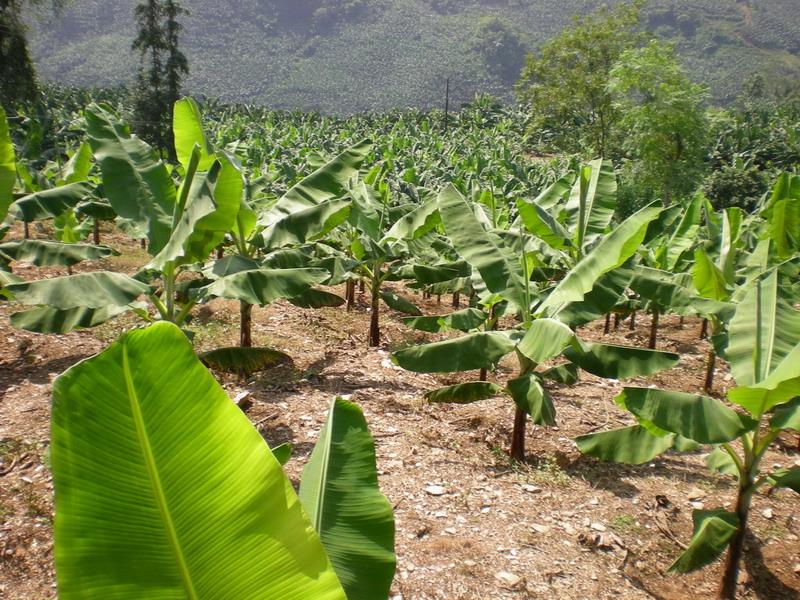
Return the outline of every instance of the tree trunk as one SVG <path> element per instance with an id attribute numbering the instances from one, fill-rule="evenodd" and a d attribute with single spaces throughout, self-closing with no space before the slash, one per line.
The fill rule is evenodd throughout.
<path id="1" fill-rule="evenodd" d="M 217 249 L 217 259 L 222 259 L 224 256 L 224 249 L 223 245 L 219 245 Z"/>
<path id="2" fill-rule="evenodd" d="M 658 328 L 659 322 L 659 308 L 654 308 L 652 312 L 652 318 L 650 334 L 649 343 L 648 347 L 651 349 L 656 349 L 657 335 Z"/>
<path id="3" fill-rule="evenodd" d="M 457 309 L 460 308 L 460 293 L 458 292 L 453 292 L 452 306 Z"/>
<path id="4" fill-rule="evenodd" d="M 437 294 L 437 305 L 441 305 L 441 294 Z"/>
<path id="5" fill-rule="evenodd" d="M 740 561 L 742 557 L 744 542 L 746 535 L 750 504 L 754 490 L 752 484 L 748 482 L 746 487 L 739 489 L 736 507 L 736 513 L 739 522 L 737 531 L 730 544 L 720 589 L 719 596 L 720 600 L 736 600 L 736 594 Z"/>
<path id="6" fill-rule="evenodd" d="M 708 351 L 704 387 L 704 391 L 707 395 L 711 393 L 713 386 L 715 370 L 715 364 L 716 356 L 713 348 Z"/>
<path id="7" fill-rule="evenodd" d="M 93 240 L 95 245 L 99 245 L 100 243 L 100 237 L 99 220 L 95 218 L 94 222 L 93 231 Z"/>
<path id="8" fill-rule="evenodd" d="M 707 319 L 703 319 L 701 326 L 699 337 L 699 339 L 706 339 L 708 336 L 708 321 Z"/>
<path id="9" fill-rule="evenodd" d="M 614 331 L 618 331 L 620 322 L 620 314 L 618 313 L 614 313 L 613 329 Z"/>
<path id="10" fill-rule="evenodd" d="M 631 332 L 635 330 L 636 316 L 636 311 L 631 312 L 629 328 Z"/>
<path id="11" fill-rule="evenodd" d="M 518 407 L 515 409 L 514 426 L 512 436 L 510 455 L 512 459 L 519 461 L 524 461 L 525 457 L 525 434 L 527 414 Z"/>
<path id="12" fill-rule="evenodd" d="M 146 241 L 143 237 L 140 241 L 140 247 L 143 249 L 147 248 L 146 247 Z"/>
<path id="13" fill-rule="evenodd" d="M 373 281 L 372 290 L 372 295 L 370 321 L 369 338 L 369 347 L 377 347 L 380 343 L 379 308 L 380 304 L 380 293 L 379 283 Z"/>
<path id="14" fill-rule="evenodd" d="M 479 381 L 483 382 L 487 381 L 488 372 L 488 368 L 481 368 L 479 374 Z"/>
<path id="15" fill-rule="evenodd" d="M 29 224 L 27 221 L 24 221 L 23 224 L 24 235 L 24 239 L 30 239 L 30 235 Z"/>
<path id="16" fill-rule="evenodd" d="M 684 316 L 680 316 L 679 323 L 679 329 L 683 329 L 684 327 Z"/>
<path id="17" fill-rule="evenodd" d="M 359 291 L 362 296 L 365 292 L 365 283 L 363 279 L 361 279 L 359 285 Z"/>
<path id="18" fill-rule="evenodd" d="M 347 303 L 346 308 L 347 312 L 350 312 L 354 308 L 355 300 L 356 282 L 353 280 L 347 280 L 345 294 Z"/>
<path id="19" fill-rule="evenodd" d="M 240 300 L 240 347 L 252 347 L 252 313 L 253 305 Z"/>
<path id="20" fill-rule="evenodd" d="M 606 335 L 610 333 L 611 320 L 611 315 L 610 313 L 606 313 L 605 317 L 604 330 L 604 335 Z"/>

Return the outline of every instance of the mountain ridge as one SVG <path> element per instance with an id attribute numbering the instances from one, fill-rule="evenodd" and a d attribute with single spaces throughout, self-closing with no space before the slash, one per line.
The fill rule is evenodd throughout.
<path id="1" fill-rule="evenodd" d="M 277 108 L 315 109 L 335 113 L 413 107 L 425 109 L 442 106 L 446 78 L 450 77 L 453 105 L 470 100 L 476 92 L 487 92 L 508 99 L 524 53 L 535 49 L 570 23 L 571 16 L 589 14 L 604 3 L 597 0 L 564 0 L 556 5 L 548 0 L 393 0 L 242 0 L 236 3 L 214 3 L 207 0 L 184 2 L 192 13 L 185 21 L 182 45 L 192 69 L 185 91 L 235 102 L 258 102 Z M 655 0 L 645 9 L 644 25 L 659 36 L 673 41 L 693 79 L 709 84 L 716 102 L 725 103 L 734 99 L 742 82 L 757 71 L 771 78 L 800 79 L 800 12 L 791 6 L 794 0 Z M 57 18 L 29 17 L 31 45 L 41 79 L 70 85 L 103 86 L 132 82 L 139 59 L 129 48 L 134 35 L 133 12 L 136 0 L 72 0 Z"/>

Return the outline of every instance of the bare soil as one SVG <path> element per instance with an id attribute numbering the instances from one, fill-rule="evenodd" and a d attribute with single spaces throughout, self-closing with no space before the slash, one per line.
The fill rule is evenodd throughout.
<path id="1" fill-rule="evenodd" d="M 672 598 L 714 598 L 720 574 L 720 563 L 688 576 L 668 574 L 667 569 L 691 536 L 691 508 L 732 507 L 735 491 L 732 480 L 712 473 L 704 466 L 702 453 L 668 454 L 638 468 L 605 463 L 581 456 L 572 440 L 578 435 L 631 424 L 631 418 L 612 403 L 623 384 L 583 374 L 576 386 L 551 386 L 558 412 L 558 427 L 528 427 L 526 462 L 513 464 L 506 456 L 513 418 L 513 403 L 504 397 L 468 405 L 427 405 L 422 394 L 438 386 L 476 379 L 478 374 L 433 376 L 408 373 L 391 364 L 390 351 L 436 337 L 408 330 L 388 308 L 381 316 L 383 346 L 366 348 L 369 319 L 364 296 L 350 314 L 343 307 L 310 311 L 281 302 L 254 311 L 254 343 L 283 350 L 293 357 L 293 363 L 244 379 L 217 375 L 230 397 L 249 392 L 248 415 L 270 445 L 290 441 L 295 449 L 286 471 L 295 484 L 324 420 L 330 398 L 340 394 L 362 406 L 376 441 L 381 488 L 396 510 L 398 567 L 392 594 L 395 600 Z M 0 599 L 21 600 L 55 598 L 52 529 L 52 484 L 47 462 L 51 383 L 69 365 L 98 352 L 136 320 L 127 316 L 95 329 L 54 337 L 14 330 L 6 317 L 21 307 L 0 303 Z M 780 600 L 800 597 L 800 504 L 795 493 L 783 490 L 755 497 L 740 597 Z M 658 348 L 681 353 L 680 366 L 634 384 L 697 392 L 702 388 L 707 342 L 698 339 L 700 322 L 689 318 L 681 329 L 678 317 L 662 317 Z M 192 326 L 199 351 L 234 344 L 238 338 L 238 304 L 219 300 L 197 310 Z M 142 251 L 121 237 L 105 235 L 104 242 L 126 251 L 124 256 L 76 266 L 75 272 L 103 269 L 131 272 L 146 259 Z M 582 337 L 646 347 L 650 318 L 639 313 L 634 332 L 625 324 L 605 337 L 601 322 L 580 329 Z M 796 436 L 786 435 L 775 444 L 765 463 L 768 467 L 800 464 Z M 428 314 L 449 312 L 450 297 L 425 301 L 398 287 Z M 18 264 L 14 271 L 27 280 L 64 273 Z M 502 363 L 489 379 L 502 384 L 513 375 L 513 365 Z M 720 364 L 715 391 L 721 398 L 730 380 L 726 366 Z"/>

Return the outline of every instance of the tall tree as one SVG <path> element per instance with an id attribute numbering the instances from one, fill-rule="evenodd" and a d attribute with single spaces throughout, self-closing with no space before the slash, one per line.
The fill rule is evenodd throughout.
<path id="1" fill-rule="evenodd" d="M 623 147 L 630 158 L 640 161 L 642 174 L 649 186 L 660 191 L 662 200 L 666 206 L 677 196 L 685 196 L 696 189 L 707 152 L 708 126 L 704 104 L 708 96 L 707 88 L 689 80 L 675 55 L 673 46 L 653 39 L 646 47 L 625 51 L 611 72 L 608 88 L 617 98 L 615 107 L 621 115 L 620 122 L 626 133 Z"/>
<path id="2" fill-rule="evenodd" d="M 520 102 L 529 104 L 532 114 L 531 131 L 544 136 L 542 140 L 560 150 L 613 158 L 618 145 L 618 126 L 621 115 L 606 84 L 611 70 L 624 51 L 640 46 L 647 37 L 638 30 L 642 2 L 637 0 L 630 4 L 622 4 L 613 9 L 603 7 L 595 14 L 581 18 L 576 18 L 574 24 L 546 43 L 538 54 L 529 55 L 515 91 Z"/>
<path id="3" fill-rule="evenodd" d="M 183 15 L 189 15 L 188 11 L 178 2 L 171 0 L 166 0 L 164 3 L 166 58 L 165 70 L 166 98 L 168 113 L 168 123 L 172 123 L 172 115 L 174 104 L 180 99 L 183 78 L 190 72 L 186 56 L 179 50 L 179 37 L 183 27 L 178 19 Z M 169 147 L 171 158 L 175 160 L 174 149 L 174 139 L 170 138 Z M 172 127 L 167 127 L 170 137 L 172 134 Z"/>
<path id="4" fill-rule="evenodd" d="M 25 0 L 0 0 L 0 101 L 5 108 L 10 109 L 15 105 L 33 101 L 36 96 L 37 88 L 35 70 L 29 51 L 26 36 L 26 28 L 21 17 L 22 8 L 25 4 Z M 53 11 L 61 7 L 61 0 L 50 0 Z M 28 4 L 37 5 L 44 4 L 43 0 L 28 0 Z"/>
<path id="5" fill-rule="evenodd" d="M 189 72 L 188 61 L 179 48 L 179 39 L 182 28 L 178 18 L 189 13 L 179 2 L 171 0 L 147 0 L 136 6 L 135 13 L 139 32 L 131 47 L 140 52 L 140 64 L 135 95 L 135 128 L 141 137 L 162 151 L 167 151 L 174 160 L 174 144 L 171 134 L 172 111 L 174 104 L 180 97 L 183 78 Z"/>
<path id="6" fill-rule="evenodd" d="M 162 23 L 162 6 L 159 0 L 147 0 L 137 6 L 135 10 L 138 32 L 131 48 L 140 52 L 140 63 L 134 101 L 134 129 L 144 140 L 160 150 L 165 150 L 167 146 L 166 139 L 167 115 L 163 68 L 164 56 L 166 49 L 165 32 Z"/>

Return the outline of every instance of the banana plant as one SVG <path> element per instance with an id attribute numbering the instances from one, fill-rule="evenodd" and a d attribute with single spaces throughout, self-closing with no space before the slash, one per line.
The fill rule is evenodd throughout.
<path id="1" fill-rule="evenodd" d="M 301 503 L 318 533 L 349 600 L 368 600 L 388 598 L 396 566 L 394 547 L 394 521 L 392 507 L 379 490 L 374 443 L 361 409 L 355 404 L 336 397 L 331 404 L 327 419 L 303 472 L 299 493 Z"/>
<path id="2" fill-rule="evenodd" d="M 394 571 L 392 508 L 378 490 L 373 441 L 358 406 L 336 399 L 305 472 L 300 500 L 262 437 L 198 360 L 184 334 L 173 324 L 161 323 L 125 334 L 102 353 L 69 369 L 54 381 L 51 450 L 55 497 L 55 559 L 58 590 L 60 598 L 208 598 L 217 597 L 346 600 L 386 599 Z"/>
<path id="3" fill-rule="evenodd" d="M 147 239 L 151 260 L 135 277 L 103 271 L 37 281 L 12 284 L 8 289 L 18 302 L 40 307 L 11 316 L 15 326 L 43 333 L 61 333 L 75 327 L 91 327 L 132 309 L 146 321 L 162 320 L 185 325 L 195 304 L 218 294 L 213 292 L 229 283 L 195 278 L 192 274 L 196 263 L 205 261 L 237 224 L 248 218 L 248 213 L 242 210 L 243 178 L 238 164 L 224 152 L 214 152 L 203 131 L 197 106 L 191 99 L 183 99 L 176 104 L 174 124 L 176 151 L 184 179 L 177 189 L 167 167 L 147 144 L 135 137 L 108 107 L 93 104 L 85 113 L 90 144 L 101 171 L 104 194 L 126 228 Z M 268 278 L 261 272 L 256 281 L 244 282 L 257 303 L 267 303 L 277 298 L 298 294 L 327 276 L 323 270 L 300 269 L 280 273 Z M 154 308 L 155 314 L 136 301 L 145 296 Z M 204 293 L 192 293 L 200 287 Z"/>
<path id="4" fill-rule="evenodd" d="M 14 200 L 13 192 L 16 179 L 16 162 L 14 146 L 11 140 L 8 123 L 4 109 L 0 106 L 0 241 L 7 230 L 5 222 L 9 208 Z"/>
<path id="5" fill-rule="evenodd" d="M 370 298 L 370 322 L 368 345 L 374 347 L 380 345 L 380 326 L 379 315 L 381 303 L 406 315 L 421 316 L 421 310 L 410 301 L 392 292 L 383 289 L 384 282 L 391 280 L 415 279 L 425 268 L 411 263 L 413 248 L 429 237 L 440 221 L 435 198 L 424 199 L 419 204 L 396 207 L 389 206 L 389 192 L 385 185 L 381 194 L 370 185 L 360 180 L 352 191 L 355 209 L 354 219 L 350 222 L 354 232 L 350 246 L 351 253 L 358 262 L 355 270 L 367 281 Z M 439 272 L 441 268 L 433 267 L 428 274 Z"/>
<path id="6" fill-rule="evenodd" d="M 696 193 L 687 205 L 675 205 L 664 210 L 660 219 L 662 227 L 651 238 L 645 240 L 645 245 L 639 253 L 643 263 L 649 266 L 646 277 L 640 277 L 642 271 L 637 271 L 629 285 L 652 315 L 648 348 L 656 349 L 658 328 L 660 317 L 664 310 L 682 310 L 686 304 L 675 304 L 675 299 L 665 304 L 663 294 L 652 295 L 647 293 L 664 291 L 659 284 L 674 279 L 677 285 L 681 285 L 680 276 L 691 268 L 690 252 L 700 241 L 699 236 L 704 207 L 707 201 L 701 193 Z M 657 285 L 641 285 L 645 279 L 651 278 L 655 271 L 659 271 Z"/>
<path id="7" fill-rule="evenodd" d="M 720 597 L 729 600 L 735 599 L 738 572 L 751 504 L 757 491 L 767 486 L 790 488 L 800 494 L 800 468 L 770 470 L 761 467 L 765 454 L 784 431 L 800 431 L 800 312 L 795 307 L 797 297 L 781 269 L 773 269 L 748 284 L 730 323 L 725 356 L 737 385 L 728 391 L 728 400 L 745 411 L 734 410 L 721 401 L 706 396 L 648 388 L 626 388 L 614 401 L 632 414 L 638 423 L 634 426 L 578 437 L 576 442 L 583 453 L 605 460 L 633 464 L 648 462 L 670 448 L 686 449 L 708 444 L 712 450 L 706 461 L 710 469 L 735 478 L 738 482 L 735 510 L 697 510 L 693 512 L 694 534 L 688 547 L 669 569 L 685 573 L 714 562 L 728 548 L 728 554 L 720 589 Z M 738 440 L 741 450 L 733 446 Z"/>
<path id="8" fill-rule="evenodd" d="M 352 203 L 347 196 L 347 183 L 355 176 L 372 146 L 370 140 L 363 140 L 340 154 L 295 184 L 269 208 L 259 213 L 260 200 L 254 184 L 246 185 L 240 212 L 234 225 L 229 233 L 235 252 L 207 266 L 203 272 L 213 282 L 194 291 L 194 297 L 205 300 L 212 297 L 222 297 L 240 301 L 240 347 L 252 347 L 252 309 L 254 305 L 263 305 L 274 300 L 273 296 L 254 293 L 270 284 L 287 286 L 283 296 L 303 306 L 334 306 L 342 302 L 337 296 L 316 290 L 308 290 L 309 286 L 330 282 L 330 274 L 315 267 L 325 264 L 304 253 L 294 253 L 293 260 L 286 262 L 287 253 L 282 251 L 285 246 L 304 244 L 322 238 L 349 215 Z"/>
<path id="9" fill-rule="evenodd" d="M 471 331 L 460 337 L 404 349 L 392 355 L 392 359 L 401 367 L 411 371 L 432 373 L 459 372 L 491 367 L 512 352 L 517 357 L 518 375 L 504 386 L 484 381 L 466 383 L 434 390 L 427 395 L 428 401 L 464 403 L 476 401 L 507 393 L 515 403 L 515 415 L 510 454 L 516 461 L 525 459 L 525 429 L 528 415 L 539 425 L 555 425 L 555 405 L 544 384 L 547 379 L 574 384 L 580 368 L 599 376 L 617 379 L 650 374 L 677 364 L 678 356 L 673 354 L 604 344 L 582 342 L 563 320 L 594 286 L 594 281 L 618 268 L 634 254 L 651 221 L 658 216 L 660 209 L 645 209 L 622 224 L 576 264 L 582 277 L 571 279 L 572 272 L 546 296 L 534 289 L 524 242 L 520 255 L 516 255 L 500 236 L 484 228 L 468 203 L 453 186 L 448 186 L 438 197 L 439 212 L 447 234 L 456 250 L 474 269 L 473 277 L 483 289 L 484 303 L 504 302 L 513 307 L 521 323 L 506 331 Z M 540 370 L 542 364 L 563 355 L 568 363 Z M 477 310 L 479 319 L 460 321 L 478 327 L 486 317 Z M 444 322 L 456 323 L 454 314 L 439 318 Z M 559 301 L 551 302 L 554 293 Z"/>

